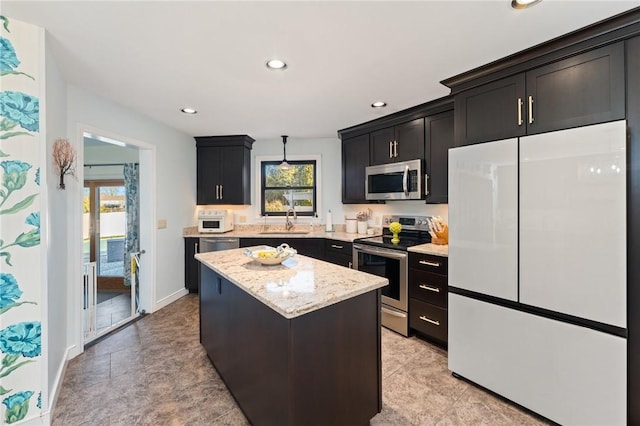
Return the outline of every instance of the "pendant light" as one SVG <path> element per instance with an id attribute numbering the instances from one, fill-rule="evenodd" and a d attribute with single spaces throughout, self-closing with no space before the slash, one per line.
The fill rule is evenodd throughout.
<path id="1" fill-rule="evenodd" d="M 282 162 L 277 167 L 281 170 L 286 170 L 290 169 L 290 164 L 287 162 L 286 157 L 286 145 L 288 136 L 286 135 L 282 135 L 283 151 L 283 158 Z"/>
<path id="2" fill-rule="evenodd" d="M 512 0 L 511 3 L 512 8 L 517 9 L 523 9 L 528 8 L 537 4 L 543 0 Z"/>

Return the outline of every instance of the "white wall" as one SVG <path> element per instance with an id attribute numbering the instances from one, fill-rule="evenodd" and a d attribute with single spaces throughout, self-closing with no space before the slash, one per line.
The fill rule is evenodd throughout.
<path id="1" fill-rule="evenodd" d="M 49 159 L 52 158 L 52 149 L 55 139 L 67 137 L 66 124 L 66 84 L 51 52 L 49 35 L 47 34 L 45 45 L 46 77 L 46 158 L 41 167 L 41 178 L 47 190 L 48 215 L 46 228 L 48 232 L 47 245 L 47 306 L 47 340 L 48 356 L 47 375 L 49 396 L 53 398 L 64 367 L 66 351 L 71 342 L 71 323 L 67 314 L 70 301 L 70 282 L 67 265 L 62 259 L 68 257 L 61 254 L 68 252 L 68 194 L 64 191 L 57 189 L 58 179 Z"/>
<path id="2" fill-rule="evenodd" d="M 319 210 L 320 222 L 324 223 L 326 212 L 331 208 L 334 224 L 345 224 L 345 216 L 353 218 L 358 211 L 371 209 L 374 215 L 370 221 L 371 226 L 379 225 L 381 216 L 388 214 L 400 214 L 434 216 L 441 216 L 446 222 L 448 209 L 446 204 L 428 205 L 421 201 L 392 201 L 382 204 L 342 205 L 341 199 L 342 190 L 341 183 L 342 176 L 341 165 L 341 142 L 338 138 L 300 139 L 289 137 L 287 144 L 287 158 L 292 160 L 295 156 L 308 154 L 321 156 L 321 189 L 319 195 Z M 227 208 L 234 211 L 236 223 L 242 217 L 246 217 L 246 223 L 261 223 L 259 201 L 259 183 L 256 178 L 257 174 L 256 157 L 269 156 L 275 156 L 280 159 L 283 154 L 282 139 L 272 139 L 268 140 L 255 140 L 251 154 L 252 161 L 251 166 L 252 204 L 248 206 L 216 206 L 216 208 Z M 270 223 L 284 222 L 282 218 L 269 218 Z M 298 223 L 306 223 L 308 218 L 299 218 Z M 192 219 L 191 226 L 197 225 L 195 214 Z M 197 206 L 201 209 L 207 207 Z"/>
<path id="3" fill-rule="evenodd" d="M 138 148 L 122 147 L 103 142 L 99 146 L 84 144 L 84 164 L 100 164 L 123 163 L 134 163 L 139 162 Z M 120 179 L 124 179 L 123 166 L 105 166 L 83 167 L 84 175 L 84 180 L 97 180 Z"/>
<path id="4" fill-rule="evenodd" d="M 328 209 L 332 209 L 332 212 L 342 214 L 341 193 L 341 176 L 340 171 L 341 163 L 341 147 L 339 139 L 330 138 L 308 139 L 303 140 L 290 137 L 287 143 L 287 159 L 294 159 L 298 156 L 312 155 L 321 156 L 320 182 L 322 187 L 317 201 L 319 209 L 318 213 L 322 218 Z M 283 153 L 282 139 L 264 139 L 254 141 L 251 153 L 251 196 L 252 204 L 248 206 L 215 206 L 215 208 L 226 208 L 234 211 L 236 221 L 241 217 L 246 217 L 246 223 L 261 223 L 259 200 L 259 184 L 257 180 L 258 167 L 256 167 L 256 157 L 274 156 L 281 160 Z M 190 226 L 197 225 L 195 210 Z M 271 218 L 272 223 L 283 220 L 279 218 Z M 209 207 L 198 206 L 198 210 L 204 208 L 213 208 Z M 299 219 L 300 222 L 306 221 L 306 219 Z"/>
<path id="5" fill-rule="evenodd" d="M 184 290 L 184 259 L 182 229 L 192 223 L 196 198 L 196 157 L 195 142 L 192 137 L 117 104 L 99 97 L 75 86 L 69 85 L 67 94 L 68 100 L 68 133 L 76 136 L 79 125 L 86 125 L 149 144 L 156 147 L 156 218 L 167 220 L 167 228 L 155 230 L 156 246 L 156 290 L 155 303 L 160 302 L 177 294 Z M 141 217 L 141 222 L 155 219 Z M 81 239 L 81 228 L 78 233 Z"/>

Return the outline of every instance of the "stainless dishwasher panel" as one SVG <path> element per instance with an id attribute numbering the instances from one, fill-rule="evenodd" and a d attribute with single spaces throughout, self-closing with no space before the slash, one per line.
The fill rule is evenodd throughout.
<path id="1" fill-rule="evenodd" d="M 226 238 L 200 237 L 199 252 L 201 253 L 225 250 L 239 248 L 239 238 Z"/>

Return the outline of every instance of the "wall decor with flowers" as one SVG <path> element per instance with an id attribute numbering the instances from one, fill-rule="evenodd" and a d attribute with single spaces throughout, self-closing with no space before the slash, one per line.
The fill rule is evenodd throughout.
<path id="1" fill-rule="evenodd" d="M 39 82 L 42 56 L 41 29 L 0 15 L 0 265 L 0 424 L 10 424 L 40 416 L 42 409 L 42 312 L 41 305 L 43 274 L 40 266 L 42 258 L 40 242 L 40 159 L 44 144 L 40 131 L 40 96 L 42 88 Z"/>

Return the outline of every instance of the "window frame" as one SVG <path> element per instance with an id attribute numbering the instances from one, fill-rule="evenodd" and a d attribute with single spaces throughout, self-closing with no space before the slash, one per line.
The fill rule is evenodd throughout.
<path id="1" fill-rule="evenodd" d="M 315 156 L 305 156 L 304 158 L 288 159 L 287 162 L 291 165 L 304 165 L 313 164 L 313 174 L 314 186 L 276 187 L 266 187 L 266 178 L 265 167 L 281 164 L 282 160 L 276 160 L 264 158 L 256 159 L 259 166 L 259 178 L 258 176 L 259 186 L 260 212 L 261 216 L 282 217 L 286 215 L 286 212 L 265 212 L 265 190 L 311 189 L 313 194 L 312 201 L 313 211 L 300 211 L 296 210 L 296 216 L 313 217 L 319 210 L 318 202 L 319 180 L 319 159 Z"/>

